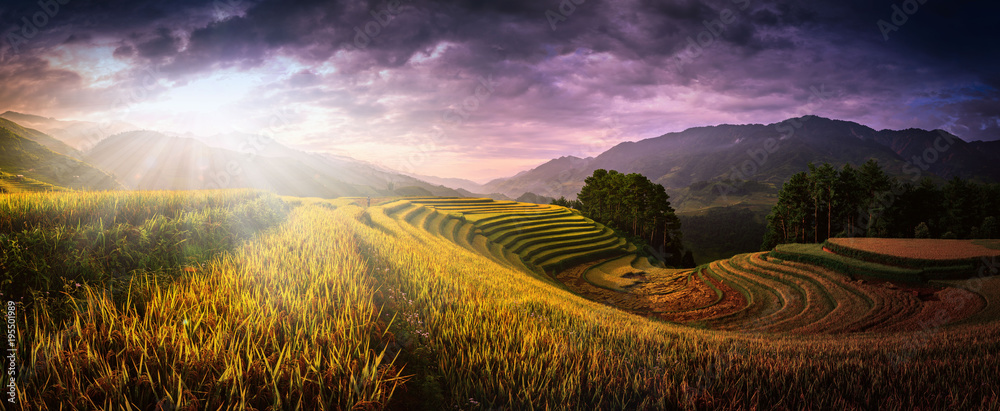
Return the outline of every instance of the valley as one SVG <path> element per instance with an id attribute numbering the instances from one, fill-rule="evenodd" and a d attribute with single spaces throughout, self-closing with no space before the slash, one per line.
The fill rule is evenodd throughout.
<path id="1" fill-rule="evenodd" d="M 674 219 L 668 196 L 638 174 L 596 172 L 585 195 L 571 207 L 489 198 L 424 182 L 349 159 L 304 153 L 281 146 L 255 157 L 193 140 L 144 131 L 110 136 L 87 151 L 61 154 L 36 141 L 44 134 L 8 125 L 0 184 L 0 265 L 3 296 L 16 304 L 18 383 L 15 392 L 24 409 L 268 408 L 297 409 L 401 409 L 478 408 L 667 409 L 988 407 L 997 401 L 995 372 L 981 373 L 983 385 L 955 391 L 968 373 L 996 369 L 1000 335 L 1000 239 L 902 239 L 833 237 L 817 243 L 786 243 L 758 252 L 772 204 L 788 200 L 775 183 L 718 181 L 691 184 L 675 201 L 688 206 Z M 654 248 L 646 242 L 659 237 L 706 252 L 685 269 L 666 265 L 664 250 L 687 252 L 692 248 Z M 815 228 L 796 222 L 793 238 L 819 236 L 820 208 L 798 205 L 814 212 Z M 206 185 L 205 176 L 221 167 L 228 173 L 227 188 Z M 47 166 L 69 164 L 89 179 L 68 179 Z M 619 229 L 590 218 L 596 201 Z M 981 186 L 956 180 L 934 190 L 975 190 Z M 970 232 L 987 236 L 996 221 L 988 218 Z M 545 197 L 526 192 L 519 198 L 544 202 Z M 963 223 L 979 224 L 979 217 L 968 212 Z M 474 182 L 437 179 L 471 188 Z M 816 392 L 817 381 L 836 389 Z"/>

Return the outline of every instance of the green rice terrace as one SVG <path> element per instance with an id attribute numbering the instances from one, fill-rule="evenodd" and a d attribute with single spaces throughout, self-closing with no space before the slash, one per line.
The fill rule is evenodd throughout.
<path id="1" fill-rule="evenodd" d="M 607 228 L 566 207 L 466 198 L 410 198 L 383 205 L 388 215 L 456 243 L 504 265 L 520 269 L 587 298 L 637 314 L 666 321 L 711 329 L 761 333 L 827 334 L 912 331 L 932 324 L 936 327 L 994 321 L 1000 317 L 1000 281 L 994 275 L 1000 254 L 996 242 L 979 244 L 954 240 L 927 240 L 913 249 L 929 249 L 938 241 L 956 241 L 944 249 L 955 250 L 960 242 L 968 249 L 958 256 L 892 254 L 888 249 L 907 249 L 903 239 L 888 245 L 867 241 L 864 247 L 882 246 L 881 253 L 851 248 L 842 244 L 861 244 L 860 240 L 832 239 L 823 244 L 785 244 L 770 252 L 744 254 L 691 269 L 671 269 L 636 253 L 636 247 Z"/>
<path id="2" fill-rule="evenodd" d="M 414 198 L 385 205 L 387 213 L 481 253 L 503 263 L 541 273 L 554 273 L 573 265 L 605 257 L 620 256 L 635 251 L 635 247 L 606 227 L 570 209 L 558 206 L 530 204 L 486 199 L 454 199 Z"/>

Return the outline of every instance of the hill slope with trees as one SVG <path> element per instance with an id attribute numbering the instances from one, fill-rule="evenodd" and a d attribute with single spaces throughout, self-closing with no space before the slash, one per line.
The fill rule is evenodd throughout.
<path id="1" fill-rule="evenodd" d="M 978 183 L 956 177 L 939 186 L 927 177 L 918 181 L 901 180 L 888 174 L 876 161 L 870 160 L 857 169 L 846 163 L 839 171 L 829 164 L 809 165 L 808 172 L 795 173 L 782 187 L 778 201 L 767 218 L 768 222 L 763 248 L 768 250 L 778 244 L 791 243 L 819 243 L 831 237 L 942 238 L 962 239 L 995 238 L 999 235 L 996 222 L 1000 214 L 1000 185 Z"/>

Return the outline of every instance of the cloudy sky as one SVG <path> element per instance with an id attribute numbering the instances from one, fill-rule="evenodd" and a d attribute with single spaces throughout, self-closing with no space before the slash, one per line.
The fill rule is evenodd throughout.
<path id="1" fill-rule="evenodd" d="M 417 173 L 482 180 L 508 175 L 562 155 L 593 156 L 621 141 L 633 141 L 695 126 L 725 123 L 768 123 L 806 114 L 856 121 L 877 128 L 944 128 L 967 140 L 997 140 L 1000 136 L 1000 6 L 991 0 L 866 0 L 826 1 L 694 0 L 334 1 L 234 0 L 4 0 L 0 5 L 0 111 L 11 110 L 58 118 L 96 121 L 121 120 L 149 129 L 207 135 L 237 131 L 268 134 L 290 145 L 349 156 Z"/>

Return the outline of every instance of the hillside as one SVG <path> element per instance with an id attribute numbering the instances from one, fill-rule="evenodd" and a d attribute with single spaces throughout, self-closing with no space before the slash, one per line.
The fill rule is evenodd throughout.
<path id="1" fill-rule="evenodd" d="M 48 185 L 75 189 L 104 190 L 119 189 L 123 187 L 110 175 L 84 162 L 53 151 L 34 140 L 48 141 L 52 138 L 34 130 L 26 129 L 6 120 L 0 119 L 0 171 L 6 181 L 2 184 L 6 191 L 36 191 L 48 189 Z"/>
<path id="2" fill-rule="evenodd" d="M 429 183 L 453 188 L 457 190 L 464 190 L 471 193 L 483 193 L 483 185 L 470 180 L 459 178 L 444 178 L 413 173 L 403 173 L 412 177 Z"/>
<path id="3" fill-rule="evenodd" d="M 29 114 L 7 111 L 0 115 L 0 117 L 30 128 L 39 130 L 77 150 L 86 150 L 93 146 L 103 139 L 111 135 L 137 129 L 137 126 L 121 121 L 111 121 L 103 123 L 84 121 L 72 121 L 60 120 Z"/>
<path id="4" fill-rule="evenodd" d="M 493 180 L 485 185 L 485 190 L 501 192 L 515 198 L 527 191 L 547 196 L 574 198 L 583 185 L 583 180 L 597 169 L 615 170 L 625 173 L 639 173 L 664 186 L 673 197 L 678 197 L 693 184 L 706 181 L 752 180 L 778 187 L 795 173 L 806 169 L 808 163 L 854 164 L 858 165 L 871 158 L 877 159 L 889 173 L 910 180 L 917 174 L 948 179 L 955 176 L 986 181 L 1000 181 L 1000 168 L 994 166 L 1000 159 L 995 143 L 968 143 L 948 133 L 913 129 L 897 131 L 885 130 L 878 131 L 860 124 L 811 116 L 805 116 L 774 124 L 724 125 L 694 128 L 636 142 L 622 143 L 593 158 L 562 157 L 509 178 Z M 740 200 L 735 197 L 714 205 L 727 205 Z M 679 210 L 687 210 L 687 206 L 681 202 L 676 205 Z M 923 158 L 914 162 L 913 155 Z"/>
<path id="5" fill-rule="evenodd" d="M 460 194 L 454 190 L 429 184 L 413 178 L 384 171 L 350 158 L 323 154 L 306 153 L 286 147 L 275 141 L 250 135 L 230 135 L 219 138 L 213 147 L 198 139 L 170 136 L 152 131 L 134 131 L 110 136 L 85 153 L 88 161 L 117 175 L 129 188 L 149 190 L 177 190 L 215 188 L 254 188 L 268 190 L 284 195 L 311 197 L 374 196 L 395 194 L 397 190 L 435 195 L 456 196 Z"/>
<path id="6" fill-rule="evenodd" d="M 0 126 L 8 129 L 14 132 L 20 136 L 36 142 L 57 153 L 78 159 L 81 159 L 83 155 L 80 151 L 49 135 L 34 129 L 26 128 L 17 123 L 4 118 L 0 117 Z"/>

